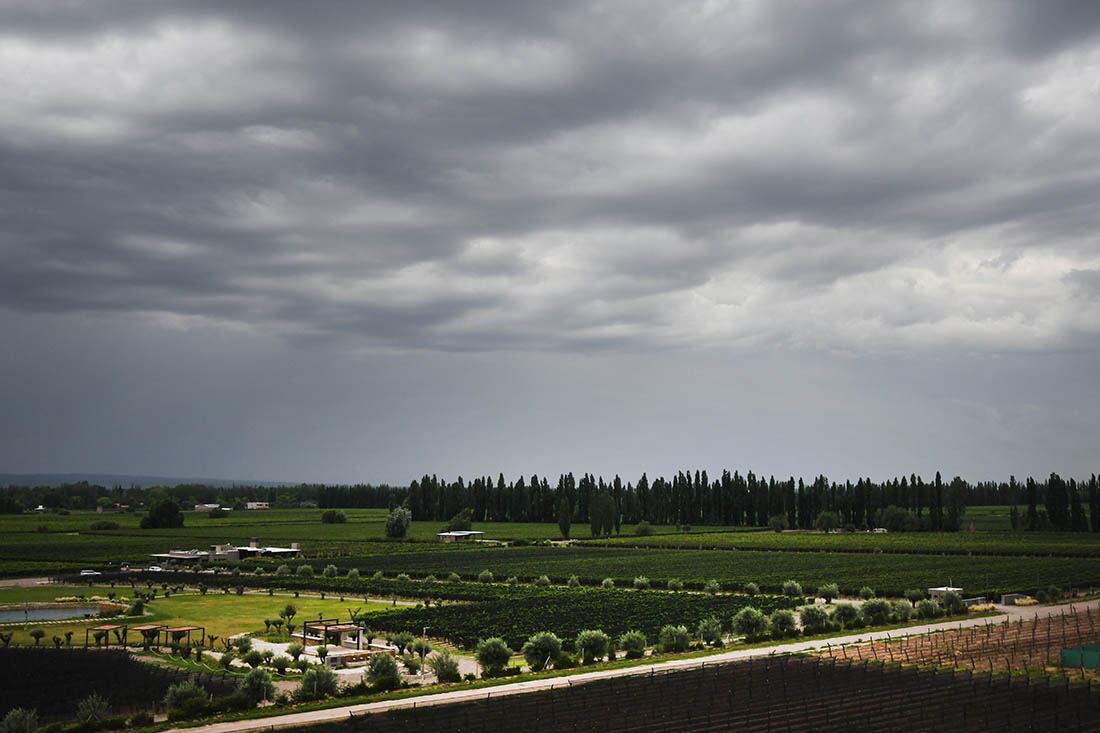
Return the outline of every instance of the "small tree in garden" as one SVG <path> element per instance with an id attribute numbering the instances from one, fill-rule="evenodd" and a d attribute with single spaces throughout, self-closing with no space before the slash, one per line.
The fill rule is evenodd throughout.
<path id="1" fill-rule="evenodd" d="M 641 631 L 633 630 L 621 635 L 618 642 L 618 648 L 622 651 L 628 659 L 635 659 L 643 657 L 646 649 L 647 641 L 646 636 Z"/>
<path id="2" fill-rule="evenodd" d="M 64 633 L 64 637 L 66 646 L 71 646 L 73 635 L 73 631 L 69 630 Z"/>
<path id="3" fill-rule="evenodd" d="M 547 575 L 540 575 L 535 581 L 535 585 L 541 587 L 546 587 L 552 584 L 550 580 Z"/>
<path id="4" fill-rule="evenodd" d="M 230 649 L 222 653 L 218 661 L 220 666 L 227 671 L 231 669 L 235 657 L 235 655 Z"/>
<path id="5" fill-rule="evenodd" d="M 239 690 L 254 704 L 274 698 L 275 688 L 271 675 L 265 669 L 253 668 L 239 684 Z"/>
<path id="6" fill-rule="evenodd" d="M 428 665 L 436 676 L 437 680 L 442 683 L 459 682 L 461 678 L 458 662 L 450 652 L 446 650 L 441 650 L 432 655 L 428 660 Z"/>
<path id="7" fill-rule="evenodd" d="M 769 619 L 769 624 L 773 637 L 779 639 L 797 635 L 798 629 L 795 617 L 793 612 L 787 609 L 778 609 L 773 611 Z"/>
<path id="8" fill-rule="evenodd" d="M 313 577 L 314 573 L 312 566 L 308 564 L 305 564 L 298 566 L 295 572 L 296 576 L 300 577 L 309 578 Z"/>
<path id="9" fill-rule="evenodd" d="M 56 649 L 60 649 L 63 644 L 63 638 L 57 635 L 52 636 L 52 641 L 54 644 Z"/>
<path id="10" fill-rule="evenodd" d="M 874 599 L 876 596 L 875 590 L 868 586 L 864 586 L 859 590 L 859 595 L 861 599 L 866 600 Z"/>
<path id="11" fill-rule="evenodd" d="M 683 590 L 684 586 L 683 581 L 678 578 L 672 578 L 667 581 L 667 588 L 672 591 L 679 591 Z"/>
<path id="12" fill-rule="evenodd" d="M 783 583 L 782 588 L 783 595 L 791 597 L 801 596 L 803 592 L 801 584 L 794 580 L 788 580 Z"/>
<path id="13" fill-rule="evenodd" d="M 478 581 L 482 583 L 492 583 L 494 579 L 494 575 L 490 570 L 486 569 L 486 570 L 481 571 L 477 577 Z"/>
<path id="14" fill-rule="evenodd" d="M 299 701 L 308 701 L 317 700 L 336 695 L 338 687 L 338 679 L 335 673 L 323 666 L 313 666 L 305 671 L 299 687 L 294 694 L 294 700 Z"/>
<path id="15" fill-rule="evenodd" d="M 360 572 L 358 568 L 352 568 L 347 571 L 346 578 L 349 580 L 360 580 Z"/>
<path id="16" fill-rule="evenodd" d="M 721 584 L 716 580 L 712 579 L 707 581 L 704 587 L 704 591 L 712 595 L 718 594 L 721 590 Z"/>
<path id="17" fill-rule="evenodd" d="M 410 650 L 420 658 L 422 668 L 424 666 L 425 658 L 432 652 L 433 648 L 430 642 L 425 639 L 419 638 L 414 641 L 410 647 Z"/>
<path id="18" fill-rule="evenodd" d="M 325 664 L 324 663 L 327 657 L 328 652 L 327 645 L 322 644 L 317 647 L 316 652 L 321 664 Z"/>
<path id="19" fill-rule="evenodd" d="M 899 622 L 909 621 L 912 615 L 914 608 L 908 600 L 900 599 L 893 602 L 892 607 L 892 616 Z"/>
<path id="20" fill-rule="evenodd" d="M 287 648 L 287 652 L 296 662 L 304 651 L 303 645 L 299 643 L 290 643 Z"/>
<path id="21" fill-rule="evenodd" d="M 205 705 L 209 700 L 209 696 L 205 689 L 192 681 L 184 681 L 168 687 L 163 700 L 164 706 L 170 710 L 195 710 Z"/>
<path id="22" fill-rule="evenodd" d="M 607 656 L 610 644 L 610 640 L 607 634 L 601 630 L 583 630 L 576 636 L 575 647 L 582 655 L 582 663 L 589 664 L 600 660 Z"/>
<path id="23" fill-rule="evenodd" d="M 577 575 L 571 575 L 567 582 L 567 587 L 575 588 L 580 587 L 581 584 Z"/>
<path id="24" fill-rule="evenodd" d="M 248 653 L 252 648 L 252 641 L 250 637 L 242 636 L 235 640 L 234 644 L 238 652 L 243 655 Z"/>
<path id="25" fill-rule="evenodd" d="M 522 653 L 531 671 L 540 671 L 557 661 L 561 656 L 561 640 L 551 632 L 540 632 L 531 636 L 523 646 Z"/>
<path id="26" fill-rule="evenodd" d="M 415 640 L 411 633 L 402 631 L 395 634 L 390 637 L 390 642 L 398 648 L 398 653 L 404 655 L 405 651 Z"/>
<path id="27" fill-rule="evenodd" d="M 257 650 L 250 650 L 242 655 L 241 659 L 247 664 L 254 669 L 259 667 L 263 662 L 263 655 Z"/>
<path id="28" fill-rule="evenodd" d="M 904 592 L 904 596 L 911 604 L 915 605 L 926 598 L 925 590 L 917 589 L 909 589 Z"/>
<path id="29" fill-rule="evenodd" d="M 831 582 L 820 585 L 817 591 L 817 595 L 825 600 L 827 604 L 831 604 L 833 600 L 839 596 L 839 589 L 837 584 Z"/>
<path id="30" fill-rule="evenodd" d="M 615 583 L 613 578 L 608 577 L 601 580 L 601 587 L 608 589 L 615 587 Z"/>
<path id="31" fill-rule="evenodd" d="M 0 632 L 0 648 L 5 648 L 9 647 L 12 639 L 14 635 L 14 632 Z"/>
<path id="32" fill-rule="evenodd" d="M 498 674 L 506 667 L 511 658 L 513 653 L 503 638 L 497 637 L 491 637 L 479 641 L 476 648 L 476 657 L 478 662 L 489 675 Z"/>
<path id="33" fill-rule="evenodd" d="M 336 578 L 338 575 L 338 570 L 336 566 L 332 564 L 328 564 L 324 569 L 322 575 L 326 578 Z"/>
<path id="34" fill-rule="evenodd" d="M 279 655 L 272 658 L 271 663 L 279 675 L 284 675 L 292 662 L 291 658 L 285 655 Z"/>
<path id="35" fill-rule="evenodd" d="M 280 576 L 288 576 L 292 574 L 292 571 L 289 565 L 285 564 L 282 564 L 277 567 L 275 575 Z"/>
<path id="36" fill-rule="evenodd" d="M 41 628 L 36 628 L 29 632 L 30 636 L 34 639 L 34 646 L 38 646 L 41 640 L 45 636 L 45 632 Z"/>
<path id="37" fill-rule="evenodd" d="M 742 590 L 746 595 L 753 596 L 758 595 L 760 591 L 758 584 L 754 582 L 747 582 L 742 585 Z"/>
<path id="38" fill-rule="evenodd" d="M 399 687 L 401 682 L 400 673 L 396 660 L 390 654 L 378 653 L 370 656 L 367 666 L 366 677 L 371 685 L 380 690 L 390 690 Z"/>
<path id="39" fill-rule="evenodd" d="M 650 581 L 648 577 L 644 576 L 636 576 L 633 581 L 633 587 L 638 590 L 644 590 L 650 588 Z"/>
<path id="40" fill-rule="evenodd" d="M 722 628 L 721 621 L 715 616 L 711 616 L 700 621 L 698 627 L 698 637 L 705 643 L 712 646 L 722 646 Z"/>
<path id="41" fill-rule="evenodd" d="M 762 636 L 768 631 L 768 619 L 761 611 L 751 606 L 744 607 L 733 617 L 732 624 L 733 630 L 738 634 L 750 639 Z"/>
<path id="42" fill-rule="evenodd" d="M 658 637 L 658 645 L 661 652 L 681 652 L 686 650 L 690 644 L 691 640 L 691 636 L 686 626 L 669 624 L 662 627 L 659 632 Z"/>
<path id="43" fill-rule="evenodd" d="M 947 615 L 959 615 L 965 613 L 967 608 L 965 603 L 959 594 L 953 591 L 947 591 L 942 598 L 942 604 L 944 611 Z"/>

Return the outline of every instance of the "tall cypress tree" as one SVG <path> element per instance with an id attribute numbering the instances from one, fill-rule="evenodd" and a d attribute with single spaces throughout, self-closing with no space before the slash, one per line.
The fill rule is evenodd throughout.
<path id="1" fill-rule="evenodd" d="M 1028 529 L 1034 531 L 1039 529 L 1039 521 L 1037 507 L 1037 488 L 1036 483 L 1033 478 L 1029 477 L 1026 482 L 1026 491 L 1028 507 L 1027 513 L 1028 519 Z"/>
<path id="2" fill-rule="evenodd" d="M 1097 477 L 1094 473 L 1090 479 L 1088 487 L 1089 505 L 1089 510 L 1092 532 L 1100 532 L 1100 487 L 1098 487 Z"/>

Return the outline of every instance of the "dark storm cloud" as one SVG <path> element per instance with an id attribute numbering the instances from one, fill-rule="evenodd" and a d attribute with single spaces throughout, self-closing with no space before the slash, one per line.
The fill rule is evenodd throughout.
<path id="1" fill-rule="evenodd" d="M 298 339 L 333 339 L 357 345 L 472 351 L 504 349 L 661 349 L 768 341 L 862 351 L 963 347 L 969 350 L 1043 349 L 1097 334 L 1097 302 L 1079 298 L 1076 273 L 1100 268 L 1095 239 L 1100 173 L 1097 13 L 1093 2 L 802 3 L 298 3 L 15 3 L 0 5 L 0 174 L 0 304 L 17 311 L 131 313 L 206 320 Z"/>

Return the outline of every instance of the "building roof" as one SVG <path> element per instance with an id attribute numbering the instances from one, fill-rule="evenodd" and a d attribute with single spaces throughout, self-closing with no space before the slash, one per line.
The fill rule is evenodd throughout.
<path id="1" fill-rule="evenodd" d="M 928 589 L 928 591 L 951 592 L 961 592 L 963 589 L 959 587 L 947 586 L 943 586 L 941 587 L 932 587 Z"/>
<path id="2" fill-rule="evenodd" d="M 437 536 L 442 537 L 450 536 L 451 537 L 466 537 L 485 534 L 483 531 L 477 531 L 467 530 L 465 531 L 446 531 L 438 533 Z"/>

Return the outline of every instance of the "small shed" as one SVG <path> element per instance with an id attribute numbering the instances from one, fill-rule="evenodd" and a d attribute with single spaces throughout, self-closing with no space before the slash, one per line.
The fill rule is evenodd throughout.
<path id="1" fill-rule="evenodd" d="M 940 587 L 931 587 L 927 589 L 928 596 L 933 600 L 940 602 L 943 600 L 944 595 L 950 592 L 962 595 L 961 594 L 963 589 L 959 587 L 945 586 Z"/>
<path id="2" fill-rule="evenodd" d="M 482 531 L 466 530 L 460 530 L 458 531 L 445 531 L 437 534 L 441 542 L 448 543 L 467 541 L 484 534 Z"/>

